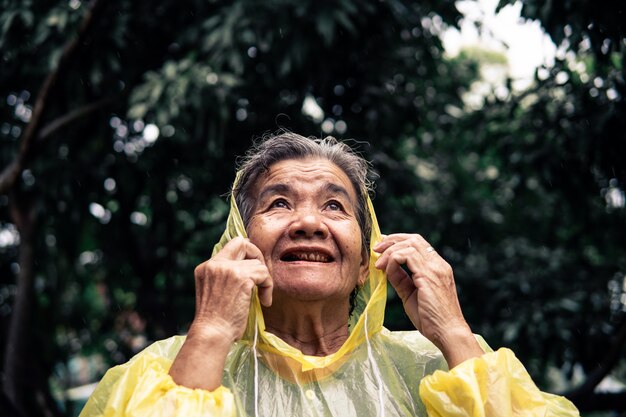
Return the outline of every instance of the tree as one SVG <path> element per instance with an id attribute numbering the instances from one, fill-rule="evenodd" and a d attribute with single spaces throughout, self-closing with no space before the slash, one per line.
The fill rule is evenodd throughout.
<path id="1" fill-rule="evenodd" d="M 605 42 L 592 41 L 588 50 L 571 50 L 551 70 L 540 70 L 533 88 L 504 98 L 487 97 L 482 110 L 467 109 L 461 96 L 478 76 L 479 58 L 466 54 L 450 60 L 444 53 L 438 34 L 460 18 L 453 2 L 363 1 L 344 0 L 330 4 L 279 1 L 187 2 L 184 8 L 170 0 L 155 5 L 129 1 L 116 2 L 14 2 L 4 0 L 0 14 L 2 61 L 0 83 L 0 158 L 5 173 L 0 179 L 0 329 L 7 344 L 2 346 L 5 400 L 26 416 L 61 413 L 48 392 L 81 383 L 66 365 L 85 356 L 106 358 L 95 373 L 127 359 L 149 341 L 185 331 L 193 313 L 193 268 L 207 257 L 223 226 L 228 207 L 223 197 L 234 177 L 233 158 L 243 153 L 254 136 L 282 127 L 317 136 L 328 134 L 370 141 L 371 146 L 359 145 L 379 175 L 374 202 L 384 231 L 419 231 L 453 264 L 467 320 L 494 346 L 511 345 L 543 389 L 557 389 L 548 376 L 551 369 L 563 370 L 564 389 L 572 388 L 572 369 L 580 363 L 590 376 L 595 370 L 598 352 L 615 345 L 615 359 L 601 369 L 623 369 L 620 344 L 611 342 L 624 316 L 617 286 L 626 268 L 619 254 L 624 245 L 623 185 L 624 181 L 623 63 L 620 24 L 611 25 L 610 53 L 597 57 Z M 536 7 L 527 2 L 523 13 L 534 18 L 533 10 L 570 22 L 570 49 L 586 38 L 586 15 L 572 8 Z M 386 326 L 409 329 L 398 299 L 390 297 Z M 591 404 L 587 396 L 571 396 L 580 405 Z M 64 414 L 75 412 L 67 402 Z"/>
<path id="2" fill-rule="evenodd" d="M 314 98 L 327 116 L 324 128 L 356 137 L 377 136 L 386 147 L 428 105 L 444 102 L 443 96 L 413 103 L 414 97 L 433 87 L 421 79 L 406 82 L 406 75 L 431 77 L 443 64 L 441 44 L 435 34 L 444 19 L 452 22 L 459 16 L 450 1 L 417 6 L 402 2 L 341 2 L 331 7 L 308 2 L 191 2 L 182 10 L 176 2 L 162 2 L 155 8 L 129 1 L 116 4 L 70 2 L 20 3 L 5 1 L 1 17 L 3 32 L 2 116 L 4 179 L 2 193 L 8 193 L 1 209 L 2 225 L 8 232 L 17 223 L 21 244 L 2 247 L 3 286 L 10 294 L 2 303 L 13 311 L 2 323 L 8 341 L 4 353 L 5 373 L 14 363 L 20 365 L 4 382 L 8 401 L 24 414 L 53 412 L 54 402 L 27 399 L 49 398 L 48 379 L 56 365 L 65 363 L 78 353 L 104 351 L 106 358 L 121 362 L 149 340 L 183 330 L 191 317 L 193 284 L 189 277 L 194 266 L 207 256 L 221 229 L 227 204 L 217 196 L 227 190 L 233 175 L 232 156 L 243 152 L 253 135 L 284 125 L 304 133 L 320 134 L 320 124 L 301 113 L 304 98 Z M 27 202 L 39 225 L 31 240 L 7 208 Z M 35 368 L 42 371 L 36 381 L 19 378 Z M 21 305 L 32 315 L 20 319 L 14 307 Z M 12 292 L 14 278 L 26 291 Z M 458 102 L 457 91 L 444 93 Z M 7 327 L 20 329 L 17 335 L 6 331 Z"/>

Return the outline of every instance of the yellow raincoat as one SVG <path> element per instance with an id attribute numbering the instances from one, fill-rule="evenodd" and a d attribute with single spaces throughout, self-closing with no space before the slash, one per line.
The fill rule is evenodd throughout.
<path id="1" fill-rule="evenodd" d="M 469 360 L 448 371 L 446 362 L 438 349 L 417 331 L 391 332 L 383 327 L 387 287 L 385 274 L 373 266 L 378 254 L 370 250 L 369 279 L 359 292 L 348 339 L 336 353 L 325 357 L 308 356 L 266 331 L 260 304 L 255 290 L 244 338 L 233 345 L 227 358 L 221 387 L 211 392 L 176 385 L 167 373 L 184 341 L 183 335 L 156 342 L 125 364 L 110 369 L 99 384 L 79 417 L 114 416 L 123 417 L 270 416 L 335 416 L 339 417 L 378 416 L 384 417 L 407 416 L 441 417 L 580 416 L 575 407 L 567 399 L 542 392 L 535 386 L 525 369 L 510 350 L 502 349 L 494 353 L 480 340 L 487 352 L 482 357 Z M 214 249 L 214 254 L 235 236 L 246 236 L 242 220 L 232 197 L 231 209 L 224 234 Z M 371 203 L 368 199 L 373 226 L 371 240 L 372 246 L 382 238 Z"/>

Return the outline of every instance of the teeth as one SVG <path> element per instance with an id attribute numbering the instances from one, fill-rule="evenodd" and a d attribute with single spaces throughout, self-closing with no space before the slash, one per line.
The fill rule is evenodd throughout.
<path id="1" fill-rule="evenodd" d="M 304 252 L 295 252 L 290 254 L 292 257 L 298 260 L 301 260 L 313 262 L 327 262 L 329 261 L 329 257 L 325 255 L 320 253 Z"/>

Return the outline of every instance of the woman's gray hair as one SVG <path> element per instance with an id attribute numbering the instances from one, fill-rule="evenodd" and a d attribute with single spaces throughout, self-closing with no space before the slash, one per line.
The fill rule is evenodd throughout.
<path id="1" fill-rule="evenodd" d="M 357 194 L 356 215 L 361 231 L 362 242 L 365 252 L 369 254 L 369 243 L 372 224 L 367 202 L 367 197 L 372 190 L 372 184 L 368 178 L 370 174 L 369 163 L 347 145 L 330 136 L 323 138 L 309 138 L 287 131 L 283 131 L 276 134 L 269 134 L 256 141 L 239 163 L 240 176 L 233 193 L 245 226 L 247 227 L 255 206 L 254 186 L 261 175 L 267 172 L 272 165 L 280 161 L 292 159 L 321 158 L 333 163 L 345 173 L 351 182 Z"/>

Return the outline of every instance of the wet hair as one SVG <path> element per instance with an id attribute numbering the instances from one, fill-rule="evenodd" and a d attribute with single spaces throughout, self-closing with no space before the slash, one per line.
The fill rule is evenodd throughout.
<path id="1" fill-rule="evenodd" d="M 351 182 L 356 192 L 357 197 L 356 208 L 357 221 L 360 227 L 363 248 L 369 255 L 369 248 L 371 228 L 371 219 L 367 204 L 367 197 L 372 190 L 371 175 L 369 163 L 346 144 L 330 136 L 323 138 L 308 138 L 289 131 L 282 131 L 275 134 L 267 134 L 256 141 L 243 158 L 239 161 L 238 168 L 240 172 L 239 180 L 233 192 L 245 226 L 247 227 L 255 206 L 254 186 L 261 175 L 267 173 L 272 165 L 280 161 L 293 159 L 298 160 L 311 158 L 324 159 L 334 164 L 344 172 Z"/>

